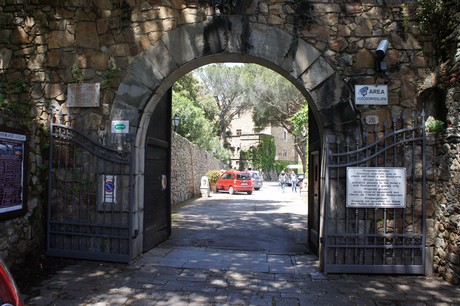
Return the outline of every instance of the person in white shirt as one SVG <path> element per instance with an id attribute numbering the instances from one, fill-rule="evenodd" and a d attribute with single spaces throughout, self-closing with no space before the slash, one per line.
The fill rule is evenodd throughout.
<path id="1" fill-rule="evenodd" d="M 278 179 L 280 186 L 280 187 L 283 193 L 284 193 L 285 189 L 286 182 L 287 180 L 287 176 L 285 172 L 283 171 L 285 170 L 281 171 L 280 175 L 279 175 Z"/>
<path id="2" fill-rule="evenodd" d="M 292 190 L 292 192 L 296 192 L 297 182 L 297 176 L 294 171 L 291 171 L 290 179 Z"/>

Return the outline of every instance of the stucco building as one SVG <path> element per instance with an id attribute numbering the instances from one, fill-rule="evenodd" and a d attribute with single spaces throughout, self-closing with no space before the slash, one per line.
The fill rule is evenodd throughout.
<path id="1" fill-rule="evenodd" d="M 251 111 L 247 111 L 237 115 L 233 120 L 230 127 L 231 135 L 228 139 L 233 153 L 231 161 L 232 163 L 232 168 L 240 169 L 241 158 L 240 153 L 241 150 L 247 151 L 250 147 L 256 147 L 260 142 L 260 138 L 264 136 L 273 136 L 276 149 L 275 156 L 275 160 L 295 164 L 298 162 L 298 156 L 294 146 L 294 137 L 285 128 L 277 126 L 269 126 L 259 131 L 254 124 Z M 252 167 L 252 165 L 246 163 L 243 167 L 244 168 Z"/>

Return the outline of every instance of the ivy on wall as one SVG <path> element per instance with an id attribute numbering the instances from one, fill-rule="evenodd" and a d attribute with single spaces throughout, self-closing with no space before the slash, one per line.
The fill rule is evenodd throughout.
<path id="1" fill-rule="evenodd" d="M 270 135 L 260 135 L 259 142 L 258 146 L 252 146 L 247 150 L 241 150 L 240 156 L 243 161 L 247 161 L 252 164 L 255 169 L 262 169 L 263 171 L 267 171 L 272 170 L 275 165 L 275 159 L 276 149 L 275 144 L 274 137 Z M 242 165 L 240 162 L 240 168 Z"/>
<path id="2" fill-rule="evenodd" d="M 30 100 L 27 95 L 29 91 L 29 87 L 24 79 L 18 79 L 14 81 L 0 81 L 0 113 L 10 117 L 14 117 L 16 120 L 20 120 L 21 123 L 27 124 L 27 122 L 21 122 L 27 119 L 32 120 L 30 113 L 31 105 L 28 101 Z"/>
<path id="3" fill-rule="evenodd" d="M 454 29 L 458 22 L 458 13 L 460 10 L 460 1 L 456 0 L 417 0 L 418 5 L 417 12 L 417 16 L 421 29 L 432 35 L 438 54 L 437 54 L 441 61 L 445 61 L 449 56 L 450 52 L 449 53 L 450 48 L 456 48 L 455 39 L 455 29 Z"/>

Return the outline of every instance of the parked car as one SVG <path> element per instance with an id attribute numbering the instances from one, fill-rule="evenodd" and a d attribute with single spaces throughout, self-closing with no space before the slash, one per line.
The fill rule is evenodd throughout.
<path id="1" fill-rule="evenodd" d="M 24 306 L 24 305 L 22 300 L 17 286 L 13 278 L 6 265 L 2 259 L 0 259 L 0 305 Z"/>
<path id="2" fill-rule="evenodd" d="M 255 171 L 251 170 L 249 171 L 247 171 L 251 174 L 251 178 L 254 190 L 259 190 L 262 188 L 263 184 L 263 178 L 259 171 Z"/>
<path id="3" fill-rule="evenodd" d="M 251 177 L 251 173 L 243 171 L 229 170 L 221 175 L 216 184 L 216 191 L 219 192 L 220 190 L 229 192 L 229 194 L 234 194 L 234 192 L 245 192 L 248 194 L 252 194 L 253 188 Z"/>

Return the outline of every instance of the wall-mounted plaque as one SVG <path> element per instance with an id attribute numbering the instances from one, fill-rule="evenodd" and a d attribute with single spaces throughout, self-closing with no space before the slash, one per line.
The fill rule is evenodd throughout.
<path id="1" fill-rule="evenodd" d="M 114 134 L 128 134 L 129 132 L 129 120 L 112 120 L 111 125 L 111 133 Z"/>
<path id="2" fill-rule="evenodd" d="M 388 85 L 355 85 L 355 105 L 388 105 Z"/>
<path id="3" fill-rule="evenodd" d="M 346 203 L 347 207 L 358 208 L 404 208 L 406 201 L 406 169 L 398 167 L 347 167 L 347 177 L 346 186 L 347 196 Z"/>
<path id="4" fill-rule="evenodd" d="M 26 196 L 25 194 L 27 190 L 26 183 L 26 168 L 27 162 L 26 142 L 27 138 L 26 135 L 14 132 L 10 129 L 1 128 L 0 131 L 0 219 L 13 217 L 25 211 L 26 207 Z"/>
<path id="5" fill-rule="evenodd" d="M 73 83 L 68 85 L 68 92 L 67 97 L 68 107 L 100 107 L 100 83 Z"/>
<path id="6" fill-rule="evenodd" d="M 379 117 L 376 115 L 369 115 L 365 117 L 365 120 L 366 124 L 371 125 L 375 125 L 379 124 Z"/>

